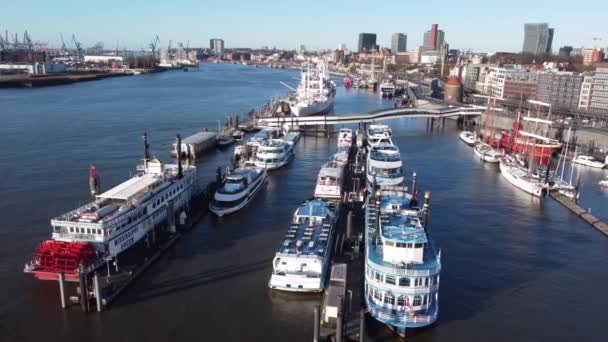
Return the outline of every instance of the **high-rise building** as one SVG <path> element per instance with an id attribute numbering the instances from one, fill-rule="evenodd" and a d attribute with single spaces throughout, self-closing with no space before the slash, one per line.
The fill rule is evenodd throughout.
<path id="1" fill-rule="evenodd" d="M 221 39 L 214 38 L 210 39 L 210 50 L 212 50 L 216 55 L 220 55 L 223 54 L 224 50 L 224 40 L 222 39 Z"/>
<path id="2" fill-rule="evenodd" d="M 407 35 L 400 33 L 395 33 L 392 35 L 391 44 L 391 53 L 394 55 L 401 52 L 406 52 L 407 46 Z"/>
<path id="3" fill-rule="evenodd" d="M 559 56 L 563 57 L 567 57 L 571 56 L 571 55 L 573 51 L 573 47 L 571 46 L 562 46 L 564 47 L 560 47 L 559 52 Z"/>
<path id="4" fill-rule="evenodd" d="M 346 49 L 346 44 L 344 43 L 340 43 L 338 46 L 338 50 L 345 51 Z"/>
<path id="5" fill-rule="evenodd" d="M 372 51 L 370 50 L 375 49 L 376 49 L 376 34 L 374 33 L 360 33 L 359 35 L 358 48 L 358 52 Z"/>
<path id="6" fill-rule="evenodd" d="M 444 31 L 438 29 L 438 24 L 433 24 L 431 30 L 424 33 L 423 47 L 427 50 L 439 50 L 444 43 Z"/>
<path id="7" fill-rule="evenodd" d="M 548 27 L 548 23 L 528 23 L 524 25 L 524 42 L 522 51 L 525 53 L 530 53 L 536 55 L 547 53 L 551 53 L 554 34 L 554 29 Z"/>

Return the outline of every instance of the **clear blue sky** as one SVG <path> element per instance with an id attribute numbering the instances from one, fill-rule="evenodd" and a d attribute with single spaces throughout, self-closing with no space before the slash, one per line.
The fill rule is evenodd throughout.
<path id="1" fill-rule="evenodd" d="M 555 29 L 554 50 L 564 45 L 593 47 L 593 37 L 603 38 L 600 45 L 608 47 L 608 0 L 567 1 L 563 0 L 543 1 L 521 0 L 488 1 L 474 0 L 462 1 L 404 0 L 364 1 L 270 0 L 266 1 L 250 0 L 162 0 L 93 1 L 89 0 L 38 0 L 18 1 L 2 0 L 0 4 L 0 31 L 18 32 L 21 36 L 26 28 L 34 40 L 48 41 L 54 47 L 60 47 L 59 32 L 68 40 L 73 32 L 85 47 L 102 40 L 108 48 L 113 48 L 118 40 L 120 47 L 139 49 L 145 47 L 157 33 L 164 47 L 170 39 L 175 43 L 190 40 L 190 47 L 208 47 L 210 37 L 224 38 L 226 47 L 260 47 L 264 45 L 290 49 L 303 44 L 309 49 L 336 48 L 339 43 L 346 43 L 349 49 L 356 48 L 358 32 L 378 33 L 378 43 L 382 46 L 390 46 L 390 35 L 396 31 L 408 34 L 408 50 L 421 44 L 423 33 L 435 22 L 446 32 L 446 38 L 451 47 L 490 51 L 521 51 L 523 37 L 523 23 L 528 22 L 547 22 Z"/>

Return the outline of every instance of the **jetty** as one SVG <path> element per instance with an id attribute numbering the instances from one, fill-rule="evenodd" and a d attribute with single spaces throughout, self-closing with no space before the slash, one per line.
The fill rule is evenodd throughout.
<path id="1" fill-rule="evenodd" d="M 199 132 L 182 140 L 181 145 L 181 150 L 182 158 L 189 159 L 195 159 L 203 152 L 216 146 L 217 140 L 217 132 L 202 131 L 204 132 Z M 173 149 L 171 153 L 171 158 L 177 158 L 178 150 L 176 143 L 173 143 Z"/>
<path id="2" fill-rule="evenodd" d="M 549 194 L 551 198 L 552 198 L 561 204 L 583 220 L 588 223 L 592 226 L 597 229 L 605 235 L 608 236 L 608 224 L 607 224 L 590 213 L 590 210 L 586 210 L 580 206 L 575 202 L 566 196 L 557 192 L 550 192 Z"/>

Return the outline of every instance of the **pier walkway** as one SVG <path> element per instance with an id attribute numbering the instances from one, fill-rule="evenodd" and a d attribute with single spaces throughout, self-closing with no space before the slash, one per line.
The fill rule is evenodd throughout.
<path id="1" fill-rule="evenodd" d="M 484 111 L 486 107 L 477 106 L 455 107 L 442 107 L 430 106 L 411 108 L 398 108 L 384 109 L 368 113 L 358 114 L 313 116 L 297 117 L 292 116 L 286 117 L 269 117 L 257 118 L 257 126 L 264 127 L 277 127 L 287 125 L 294 127 L 297 126 L 312 126 L 327 125 L 361 123 L 369 123 L 384 120 L 400 118 L 431 118 L 431 119 L 452 117 L 465 116 L 476 116 L 481 115 Z"/>

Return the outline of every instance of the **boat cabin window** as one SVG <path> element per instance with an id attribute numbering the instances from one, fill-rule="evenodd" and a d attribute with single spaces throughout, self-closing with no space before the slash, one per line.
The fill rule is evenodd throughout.
<path id="1" fill-rule="evenodd" d="M 387 284 L 394 285 L 396 284 L 396 278 L 393 276 L 388 276 L 388 274 L 385 278 L 385 281 Z"/>
<path id="2" fill-rule="evenodd" d="M 74 228 L 72 227 L 70 227 L 69 230 L 70 233 L 73 233 L 74 232 Z"/>
<path id="3" fill-rule="evenodd" d="M 375 272 L 375 279 L 380 282 L 382 281 L 382 276 L 379 272 Z"/>
<path id="4" fill-rule="evenodd" d="M 394 296 L 393 296 L 389 294 L 385 294 L 384 301 L 385 303 L 390 305 L 394 305 Z"/>
<path id="5" fill-rule="evenodd" d="M 403 296 L 399 296 L 401 297 L 398 297 L 397 301 L 397 305 L 400 306 L 405 306 L 405 297 Z"/>
<path id="6" fill-rule="evenodd" d="M 395 243 L 391 241 L 385 241 L 384 245 L 385 243 L 385 247 L 386 246 L 394 247 L 395 245 Z"/>
<path id="7" fill-rule="evenodd" d="M 378 290 L 374 289 L 373 291 L 373 295 L 376 300 L 380 301 L 382 300 L 382 296 L 380 292 Z"/>
<path id="8" fill-rule="evenodd" d="M 239 184 L 243 183 L 243 179 L 241 178 L 236 179 L 234 178 L 227 178 L 226 181 L 227 184 Z"/>
<path id="9" fill-rule="evenodd" d="M 420 296 L 414 296 L 413 305 L 414 306 L 420 306 L 422 301 L 422 297 Z"/>
<path id="10" fill-rule="evenodd" d="M 410 286 L 410 279 L 408 278 L 399 278 L 399 286 L 408 287 Z"/>

